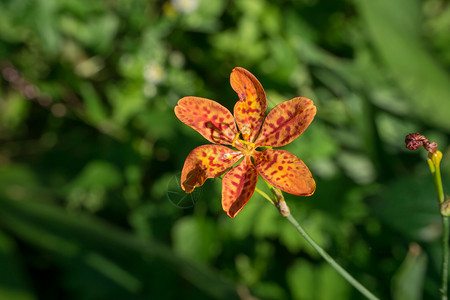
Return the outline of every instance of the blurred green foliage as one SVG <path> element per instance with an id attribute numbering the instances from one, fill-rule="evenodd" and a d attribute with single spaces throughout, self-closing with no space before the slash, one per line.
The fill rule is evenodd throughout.
<path id="1" fill-rule="evenodd" d="M 443 167 L 444 184 L 449 191 L 450 77 L 450 3 L 444 0 L 357 1 L 277 0 L 187 0 L 157 1 L 3 0 L 0 7 L 0 299 L 251 299 L 250 295 L 263 299 L 361 299 L 360 295 L 331 269 L 265 199 L 256 194 L 234 220 L 220 210 L 220 180 L 211 180 L 188 196 L 179 188 L 179 177 L 185 157 L 194 147 L 208 143 L 200 135 L 177 120 L 172 110 L 179 98 L 192 95 L 214 99 L 231 109 L 237 97 L 228 82 L 233 66 L 245 67 L 257 76 L 267 91 L 269 108 L 298 95 L 314 99 L 319 113 L 307 131 L 296 141 L 285 147 L 308 164 L 317 182 L 317 192 L 308 199 L 285 195 L 293 214 L 318 243 L 381 299 L 438 299 L 439 291 L 441 225 L 434 191 L 425 160 L 425 151 L 411 153 L 404 149 L 404 135 L 419 131 L 437 143 L 444 154 Z"/>

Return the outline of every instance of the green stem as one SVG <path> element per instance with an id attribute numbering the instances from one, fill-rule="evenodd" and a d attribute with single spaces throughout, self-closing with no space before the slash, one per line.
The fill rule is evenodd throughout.
<path id="1" fill-rule="evenodd" d="M 270 198 L 267 194 L 256 188 L 255 191 L 262 195 L 265 198 L 277 207 L 282 215 L 287 218 L 287 219 L 306 240 L 338 273 L 359 291 L 366 297 L 371 300 L 377 300 L 379 299 L 353 277 L 343 268 L 322 248 L 317 244 L 315 242 L 306 232 L 296 220 L 289 212 L 286 204 L 287 213 L 283 214 L 278 204 L 281 202 L 285 203 L 284 199 L 280 191 L 280 195 L 281 199 L 276 199 L 277 192 L 273 193 L 273 194 L 274 198 Z M 266 182 L 268 186 L 271 190 L 273 192 L 275 188 Z"/>
<path id="2" fill-rule="evenodd" d="M 442 300 L 447 300 L 448 298 L 448 282 L 448 277 L 449 255 L 449 217 L 444 216 L 443 219 L 443 256 L 442 269 L 442 291 L 441 289 L 442 296 Z"/>
<path id="3" fill-rule="evenodd" d="M 255 186 L 255 191 L 257 192 L 266 199 L 273 204 L 274 204 L 273 200 L 264 192 L 258 188 L 256 187 Z"/>
<path id="4" fill-rule="evenodd" d="M 307 241 L 335 270 L 345 279 L 366 297 L 372 300 L 379 299 L 360 283 L 343 268 L 324 250 L 317 244 L 314 241 L 305 231 L 291 214 L 286 217 L 288 220 Z"/>
<path id="5" fill-rule="evenodd" d="M 444 202 L 444 195 L 442 183 L 440 168 L 440 164 L 434 165 L 430 158 L 428 161 L 434 184 L 437 195 L 438 200 L 440 204 Z"/>
<path id="6" fill-rule="evenodd" d="M 443 216 L 443 230 L 442 243 L 443 247 L 442 268 L 442 275 L 441 300 L 448 300 L 448 277 L 449 255 L 449 216 Z M 429 159 L 427 160 L 433 180 L 439 204 L 442 205 L 444 202 L 444 195 L 442 182 L 440 168 L 440 157 L 437 155 L 441 155 L 439 151 L 439 153 L 429 155 Z M 435 158 L 438 157 L 438 159 Z"/>

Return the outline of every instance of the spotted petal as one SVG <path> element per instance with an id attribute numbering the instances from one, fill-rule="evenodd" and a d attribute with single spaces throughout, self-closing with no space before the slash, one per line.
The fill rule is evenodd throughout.
<path id="1" fill-rule="evenodd" d="M 308 168 L 303 162 L 290 152 L 283 150 L 278 150 L 268 149 L 255 155 L 255 163 L 257 171 L 265 180 L 274 186 L 288 193 L 300 196 L 308 196 L 314 193 L 316 185 Z"/>
<path id="2" fill-rule="evenodd" d="M 266 111 L 266 97 L 265 92 L 262 86 L 255 76 L 245 69 L 238 67 L 233 69 L 230 78 L 230 82 L 232 87 L 240 97 L 234 108 L 234 114 L 236 122 L 244 140 L 253 142 L 257 135 L 261 127 Z"/>
<path id="3" fill-rule="evenodd" d="M 175 114 L 183 123 L 193 128 L 208 140 L 213 143 L 231 145 L 234 138 L 237 132 L 233 116 L 229 110 L 215 101 L 198 97 L 184 97 L 178 101 L 178 104 L 175 108 Z"/>
<path id="4" fill-rule="evenodd" d="M 251 162 L 249 157 L 245 157 L 243 161 L 225 175 L 222 182 L 222 205 L 223 209 L 230 217 L 234 218 L 253 195 L 256 186 L 258 175 L 256 170 Z"/>
<path id="5" fill-rule="evenodd" d="M 194 188 L 202 185 L 209 178 L 214 178 L 220 176 L 242 157 L 242 153 L 228 148 L 224 146 L 216 145 L 204 145 L 199 147 L 198 147 L 191 151 L 185 161 L 181 176 L 181 185 L 183 190 L 188 193 L 192 192 Z"/>
<path id="6" fill-rule="evenodd" d="M 302 134 L 312 121 L 316 113 L 316 108 L 312 100 L 304 97 L 297 97 L 279 104 L 270 111 L 265 120 L 260 133 L 255 143 L 257 146 L 263 146 L 280 147 L 290 143 Z"/>

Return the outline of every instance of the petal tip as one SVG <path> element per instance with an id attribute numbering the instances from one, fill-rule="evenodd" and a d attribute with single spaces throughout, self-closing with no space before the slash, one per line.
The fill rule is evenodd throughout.
<path id="1" fill-rule="evenodd" d="M 313 185 L 308 193 L 303 196 L 311 196 L 315 193 L 316 189 L 316 187 L 315 180 L 313 184 Z"/>
<path id="2" fill-rule="evenodd" d="M 226 211 L 227 215 L 231 218 L 235 218 L 235 216 L 236 216 L 238 212 L 234 213 L 229 212 L 231 211 Z"/>
<path id="3" fill-rule="evenodd" d="M 315 193 L 316 189 L 316 184 L 314 179 L 311 174 L 309 180 L 311 181 L 308 183 L 305 182 L 305 186 L 301 191 L 300 189 L 297 195 L 299 196 L 303 196 L 308 197 L 306 196 L 311 196 Z"/>
<path id="4" fill-rule="evenodd" d="M 237 209 L 236 210 L 236 206 L 230 206 L 227 210 L 224 206 L 223 208 L 224 210 L 230 218 L 235 218 L 237 215 L 243 208 L 245 204 L 239 207 L 241 208 Z"/>
<path id="5" fill-rule="evenodd" d="M 234 67 L 232 71 L 232 72 L 241 71 L 241 72 L 245 71 L 249 72 L 247 70 L 241 67 L 237 67 L 239 66 L 235 67 Z"/>
<path id="6" fill-rule="evenodd" d="M 183 183 L 182 182 L 181 187 L 185 193 L 192 193 L 195 188 L 195 187 L 190 185 L 186 185 Z"/>

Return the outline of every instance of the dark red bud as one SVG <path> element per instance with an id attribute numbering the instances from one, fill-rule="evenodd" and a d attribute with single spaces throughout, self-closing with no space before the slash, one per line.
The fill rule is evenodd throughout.
<path id="1" fill-rule="evenodd" d="M 425 138 L 426 137 L 418 133 L 411 133 L 406 136 L 405 140 L 406 148 L 410 149 L 411 150 L 415 150 L 422 146 L 429 152 L 433 153 L 435 152 L 438 145 L 436 142 L 430 143 L 429 139 Z"/>
<path id="2" fill-rule="evenodd" d="M 412 134 L 408 134 L 405 139 L 406 148 L 410 149 L 411 150 L 415 150 L 422 146 L 426 138 L 418 133 L 410 133 Z"/>
<path id="3" fill-rule="evenodd" d="M 424 148 L 429 152 L 433 153 L 435 152 L 438 145 L 438 144 L 434 142 L 432 143 L 427 142 L 429 143 L 424 143 Z"/>

